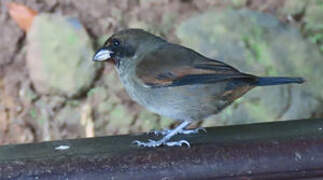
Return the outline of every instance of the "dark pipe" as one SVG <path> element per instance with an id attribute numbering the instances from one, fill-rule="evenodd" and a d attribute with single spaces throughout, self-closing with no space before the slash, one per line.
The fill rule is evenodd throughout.
<path id="1" fill-rule="evenodd" d="M 243 125 L 208 128 L 208 134 L 202 133 L 195 135 L 178 136 L 174 139 L 185 139 L 191 142 L 191 148 L 183 147 L 139 148 L 130 143 L 136 139 L 143 140 L 147 139 L 148 135 L 132 136 L 116 136 L 46 142 L 42 143 L 13 145 L 0 146 L 0 179 L 73 179 L 77 180 L 88 179 L 143 179 L 147 180 L 154 179 L 232 179 L 239 179 L 243 180 L 250 179 L 303 179 L 319 177 L 323 177 L 323 119 L 311 120 L 302 120 Z M 61 145 L 67 145 L 71 149 L 61 150 L 54 150 Z"/>

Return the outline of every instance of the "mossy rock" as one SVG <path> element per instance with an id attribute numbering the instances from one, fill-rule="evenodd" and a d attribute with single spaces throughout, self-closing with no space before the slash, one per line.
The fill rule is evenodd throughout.
<path id="1" fill-rule="evenodd" d="M 56 14 L 39 14 L 34 20 L 28 35 L 27 61 L 27 65 L 31 79 L 37 91 L 43 94 L 56 95 L 60 95 L 70 97 L 77 96 L 89 88 L 92 83 L 101 64 L 99 63 L 93 63 L 91 59 L 94 53 L 90 39 L 90 38 L 77 18 L 63 16 Z"/>
<path id="2" fill-rule="evenodd" d="M 323 92 L 320 87 L 323 87 L 323 81 L 320 80 L 323 75 L 323 68 L 322 57 L 315 45 L 303 38 L 299 30 L 292 26 L 282 23 L 278 19 L 271 15 L 246 9 L 234 10 L 230 9 L 224 10 L 215 9 L 202 14 L 193 16 L 178 26 L 176 33 L 182 44 L 191 48 L 209 57 L 223 61 L 236 67 L 242 71 L 262 76 L 300 76 L 305 78 L 307 82 L 302 85 L 287 85 L 267 87 L 258 87 L 246 94 L 241 101 L 232 105 L 222 113 L 214 117 L 209 118 L 207 124 L 212 125 L 219 125 L 270 121 L 288 119 L 295 119 L 307 118 L 320 107 L 319 99 L 323 99 Z"/>

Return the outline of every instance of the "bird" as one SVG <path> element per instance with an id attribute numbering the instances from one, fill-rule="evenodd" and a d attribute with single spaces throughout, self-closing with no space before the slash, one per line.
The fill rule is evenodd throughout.
<path id="1" fill-rule="evenodd" d="M 97 50 L 94 55 L 92 60 L 96 62 L 109 62 L 113 64 L 125 89 L 131 98 L 136 102 L 151 111 L 158 114 L 181 122 L 178 126 L 171 130 L 167 129 L 159 131 L 153 131 L 157 134 L 163 134 L 162 138 L 158 140 L 139 141 L 135 139 L 134 143 L 141 147 L 179 146 L 186 145 L 190 147 L 190 143 L 184 139 L 177 141 L 172 141 L 171 138 L 178 134 L 193 134 L 205 129 L 201 128 L 193 129 L 186 129 L 192 122 L 202 120 L 210 116 L 218 113 L 253 88 L 259 86 L 266 86 L 296 83 L 302 84 L 305 80 L 301 77 L 262 77 L 242 72 L 240 72 L 237 68 L 215 59 L 209 58 L 191 49 L 168 41 L 160 37 L 150 33 L 142 29 L 124 29 L 115 33 L 106 40 L 102 47 Z"/>

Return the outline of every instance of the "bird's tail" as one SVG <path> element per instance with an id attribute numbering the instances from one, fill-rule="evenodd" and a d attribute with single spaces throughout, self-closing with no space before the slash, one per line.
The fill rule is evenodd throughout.
<path id="1" fill-rule="evenodd" d="M 256 81 L 253 84 L 253 85 L 258 86 L 263 86 L 278 85 L 283 84 L 296 83 L 300 84 L 304 82 L 305 82 L 303 78 L 299 77 L 258 77 Z"/>

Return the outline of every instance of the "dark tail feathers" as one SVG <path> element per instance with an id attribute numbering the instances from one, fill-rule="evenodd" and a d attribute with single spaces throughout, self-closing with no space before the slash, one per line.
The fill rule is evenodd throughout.
<path id="1" fill-rule="evenodd" d="M 300 77 L 258 77 L 256 82 L 252 85 L 259 86 L 263 86 L 278 85 L 283 84 L 296 83 L 300 84 L 304 82 L 304 79 Z"/>

